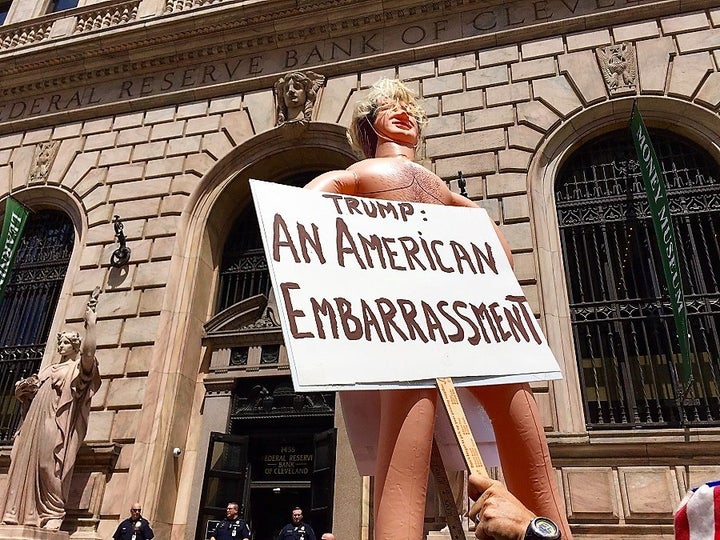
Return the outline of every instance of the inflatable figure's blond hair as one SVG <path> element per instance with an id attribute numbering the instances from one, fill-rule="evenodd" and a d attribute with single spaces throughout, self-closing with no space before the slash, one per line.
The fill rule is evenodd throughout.
<path id="1" fill-rule="evenodd" d="M 355 152 L 362 158 L 374 158 L 377 141 L 377 134 L 373 128 L 373 124 L 379 112 L 399 101 L 405 104 L 408 113 L 415 118 L 418 124 L 419 138 L 422 130 L 427 122 L 426 114 L 412 91 L 405 86 L 401 80 L 381 79 L 371 87 L 365 99 L 356 103 L 350 125 L 348 129 L 348 137 Z"/>

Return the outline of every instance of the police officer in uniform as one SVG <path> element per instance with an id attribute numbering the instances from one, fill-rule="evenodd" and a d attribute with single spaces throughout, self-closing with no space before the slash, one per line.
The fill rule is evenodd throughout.
<path id="1" fill-rule="evenodd" d="M 287 524 L 281 531 L 278 537 L 278 540 L 316 540 L 314 532 L 311 526 L 302 521 L 303 516 L 301 507 L 295 507 L 292 512 L 292 523 Z"/>
<path id="2" fill-rule="evenodd" d="M 211 540 L 250 540 L 250 531 L 245 521 L 237 516 L 239 508 L 238 504 L 234 502 L 229 502 L 226 508 L 226 518 L 220 522 L 211 537 Z"/>
<path id="3" fill-rule="evenodd" d="M 131 506 L 131 516 L 120 523 L 113 536 L 113 540 L 149 540 L 154 538 L 154 534 L 147 520 L 141 516 L 141 507 L 138 501 Z"/>

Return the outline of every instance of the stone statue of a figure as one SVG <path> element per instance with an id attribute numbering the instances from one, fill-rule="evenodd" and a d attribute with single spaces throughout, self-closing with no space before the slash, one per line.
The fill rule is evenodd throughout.
<path id="1" fill-rule="evenodd" d="M 22 423 L 15 436 L 8 475 L 7 490 L 1 511 L 3 524 L 32 526 L 58 531 L 65 515 L 65 508 L 77 454 L 86 434 L 91 401 L 101 384 L 98 364 L 95 357 L 96 343 L 96 310 L 99 288 L 95 288 L 85 310 L 85 335 L 82 341 L 78 332 L 61 331 L 57 336 L 57 349 L 60 359 L 43 369 L 38 373 L 16 383 L 16 397 L 21 401 L 26 412 Z"/>
<path id="2" fill-rule="evenodd" d="M 295 71 L 287 74 L 278 80 L 274 86 L 277 114 L 276 126 L 292 123 L 305 123 L 310 122 L 318 91 L 324 82 L 324 77 L 310 71 L 306 72 Z"/>

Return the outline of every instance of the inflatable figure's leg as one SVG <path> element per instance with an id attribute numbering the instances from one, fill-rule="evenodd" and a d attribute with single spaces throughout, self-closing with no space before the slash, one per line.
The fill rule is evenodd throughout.
<path id="1" fill-rule="evenodd" d="M 528 384 L 511 384 L 505 385 L 473 387 L 472 392 L 485 409 L 493 424 L 497 446 L 507 487 L 526 506 L 536 514 L 550 518 L 561 527 L 563 540 L 572 539 L 563 502 L 557 489 L 556 478 L 551 462 L 546 438 L 535 400 Z"/>
<path id="2" fill-rule="evenodd" d="M 424 537 L 423 531 L 427 485 L 433 436 L 437 393 L 435 389 L 422 390 L 390 390 L 381 392 L 381 415 L 374 492 L 375 540 L 416 540 Z"/>

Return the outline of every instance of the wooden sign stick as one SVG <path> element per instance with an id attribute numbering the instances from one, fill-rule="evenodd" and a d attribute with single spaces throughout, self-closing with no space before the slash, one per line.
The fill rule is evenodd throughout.
<path id="1" fill-rule="evenodd" d="M 451 378 L 445 377 L 436 379 L 436 383 L 441 397 L 447 412 L 464 460 L 469 472 L 487 477 L 489 476 L 485 467 L 483 461 L 476 444 L 458 395 Z"/>

